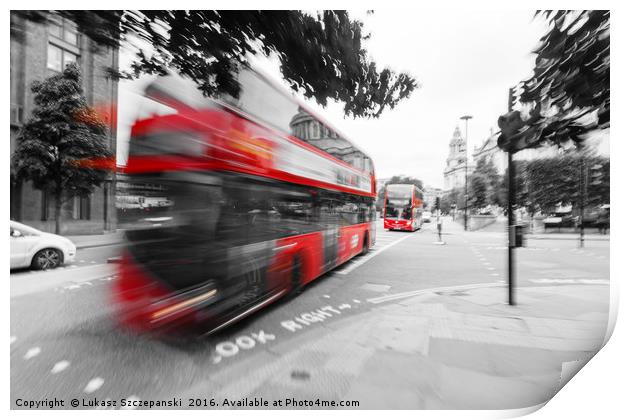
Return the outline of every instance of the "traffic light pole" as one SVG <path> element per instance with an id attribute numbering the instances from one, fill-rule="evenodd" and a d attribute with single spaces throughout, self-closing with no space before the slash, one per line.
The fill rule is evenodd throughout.
<path id="1" fill-rule="evenodd" d="M 464 219 L 464 230 L 467 231 L 468 229 L 468 169 L 468 156 L 467 152 L 468 144 L 468 120 L 474 117 L 469 115 L 465 115 L 460 118 L 465 121 L 465 196 Z"/>
<path id="2" fill-rule="evenodd" d="M 508 198 L 507 202 L 508 212 L 508 235 L 509 237 L 508 244 L 508 301 L 509 305 L 515 305 L 514 296 L 514 251 L 516 236 L 515 219 L 514 215 L 515 193 L 515 172 L 513 158 L 513 154 L 510 150 L 508 153 Z"/>
<path id="3" fill-rule="evenodd" d="M 584 247 L 584 210 L 585 204 L 587 183 L 585 167 L 585 160 L 582 152 L 580 160 L 580 216 L 579 220 L 580 224 L 580 232 L 579 247 L 582 248 Z"/>
<path id="4" fill-rule="evenodd" d="M 507 274 L 508 278 L 508 305 L 515 305 L 514 292 L 515 275 L 514 270 L 514 250 L 516 243 L 516 232 L 514 212 L 514 206 L 516 201 L 515 192 L 515 171 L 513 159 L 513 152 L 509 147 L 508 152 L 508 195 L 507 199 L 508 217 L 508 270 Z M 510 113 L 513 109 L 513 90 L 512 87 L 509 91 L 508 106 L 508 110 Z"/>

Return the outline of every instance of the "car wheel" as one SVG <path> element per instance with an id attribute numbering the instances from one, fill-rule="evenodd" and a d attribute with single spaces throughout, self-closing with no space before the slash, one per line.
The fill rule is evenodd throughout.
<path id="1" fill-rule="evenodd" d="M 62 252 L 56 249 L 51 248 L 47 248 L 39 251 L 34 255 L 31 265 L 32 268 L 39 270 L 53 269 L 61 265 L 63 261 L 63 257 Z"/>

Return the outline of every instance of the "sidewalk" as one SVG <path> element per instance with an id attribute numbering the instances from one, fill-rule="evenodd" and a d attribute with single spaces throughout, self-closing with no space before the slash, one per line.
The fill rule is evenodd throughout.
<path id="1" fill-rule="evenodd" d="M 109 233 L 90 235 L 81 235 L 65 236 L 69 239 L 76 245 L 77 249 L 81 249 L 119 244 L 123 242 L 124 235 L 124 231 L 118 231 L 116 232 Z"/>
<path id="2" fill-rule="evenodd" d="M 526 234 L 526 238 L 533 239 L 565 240 L 573 240 L 577 241 L 580 237 L 580 233 L 553 233 L 549 232 L 547 233 L 538 233 Z M 610 241 L 610 234 L 602 235 L 604 234 L 598 234 L 584 234 L 584 241 Z"/>
<path id="3" fill-rule="evenodd" d="M 362 315 L 319 324 L 313 329 L 271 346 L 268 351 L 256 354 L 211 376 L 209 381 L 193 386 L 186 395 L 209 395 L 216 399 L 253 397 L 271 399 L 283 398 L 341 400 L 359 400 L 361 409 L 518 409 L 544 404 L 603 346 L 608 321 L 609 285 L 583 285 L 519 288 L 516 292 L 517 306 L 506 306 L 506 286 L 500 283 L 485 285 L 456 287 L 424 292 L 412 297 L 374 303 L 367 301 L 373 307 Z"/>

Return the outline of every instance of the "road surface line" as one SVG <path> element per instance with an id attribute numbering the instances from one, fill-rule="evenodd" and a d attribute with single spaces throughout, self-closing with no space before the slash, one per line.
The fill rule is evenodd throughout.
<path id="1" fill-rule="evenodd" d="M 67 368 L 70 364 L 70 362 L 66 360 L 63 360 L 56 363 L 51 370 L 51 373 L 54 374 L 61 372 Z"/>
<path id="2" fill-rule="evenodd" d="M 390 295 L 386 295 L 367 299 L 368 302 L 376 304 L 405 298 L 412 297 L 423 294 L 447 291 L 470 289 L 489 287 L 497 287 L 499 283 L 495 282 L 493 283 L 484 283 L 472 284 L 456 286 L 450 286 L 417 290 Z"/>
<path id="3" fill-rule="evenodd" d="M 341 270 L 335 271 L 336 274 L 340 274 L 344 275 L 348 274 L 371 259 L 380 254 L 386 250 L 399 243 L 407 239 L 412 237 L 412 235 L 409 235 L 395 241 L 379 249 L 371 254 L 361 258 L 358 260 L 353 262 L 347 267 Z"/>
<path id="4" fill-rule="evenodd" d="M 96 378 L 91 379 L 88 383 L 84 389 L 84 392 L 89 394 L 94 392 L 98 390 L 104 383 L 104 379 L 99 377 L 94 377 Z"/>
<path id="5" fill-rule="evenodd" d="M 41 351 L 40 347 L 36 347 L 28 350 L 24 356 L 24 360 L 28 360 L 32 358 L 37 356 Z"/>
<path id="6" fill-rule="evenodd" d="M 77 284 L 110 276 L 114 271 L 108 263 L 79 267 L 70 270 L 58 271 L 52 270 L 45 272 L 35 272 L 17 276 L 11 276 L 10 281 L 10 295 L 11 299 L 18 297 L 53 289 L 73 283 Z"/>

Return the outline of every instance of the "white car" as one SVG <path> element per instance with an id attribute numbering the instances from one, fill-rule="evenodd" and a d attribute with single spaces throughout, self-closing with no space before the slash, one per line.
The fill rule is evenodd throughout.
<path id="1" fill-rule="evenodd" d="M 40 231 L 29 226 L 10 220 L 10 269 L 30 267 L 37 269 L 48 269 L 55 268 L 63 264 L 74 261 L 76 254 L 76 246 L 67 238 L 57 235 Z"/>
<path id="2" fill-rule="evenodd" d="M 422 222 L 425 223 L 430 223 L 432 220 L 432 213 L 429 211 L 424 211 L 422 214 Z"/>

